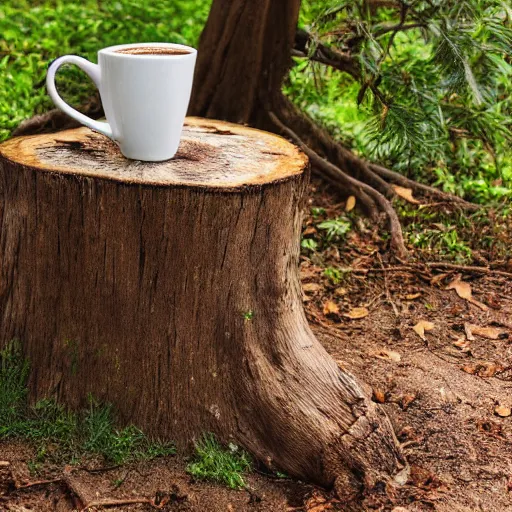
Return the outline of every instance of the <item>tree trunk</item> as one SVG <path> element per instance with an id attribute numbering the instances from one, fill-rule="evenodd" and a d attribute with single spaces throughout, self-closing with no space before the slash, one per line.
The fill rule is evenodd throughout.
<path id="1" fill-rule="evenodd" d="M 189 114 L 220 119 L 228 121 L 242 123 L 291 137 L 300 145 L 307 145 L 314 155 L 316 161 L 315 170 L 347 195 L 355 195 L 373 221 L 377 220 L 379 211 L 384 212 L 389 222 L 391 251 L 400 259 L 408 258 L 398 217 L 387 197 L 395 196 L 393 188 L 371 169 L 368 164 L 334 141 L 326 131 L 320 128 L 296 108 L 281 92 L 282 85 L 292 63 L 291 57 L 295 42 L 300 0 L 258 0 L 214 0 L 206 26 L 201 36 Z M 322 157 L 328 159 L 330 163 L 321 162 Z"/>
<path id="2" fill-rule="evenodd" d="M 340 493 L 349 498 L 400 471 L 404 466 L 391 425 L 385 415 L 365 395 L 353 377 L 335 364 L 312 334 L 302 308 L 298 266 L 302 211 L 308 176 L 307 158 L 281 137 L 226 123 L 188 118 L 177 158 L 160 164 L 125 160 L 114 143 L 84 128 L 60 133 L 13 139 L 0 147 L 0 346 L 19 338 L 32 365 L 29 386 L 31 400 L 50 396 L 76 409 L 85 404 L 89 393 L 100 401 L 113 403 L 124 423 L 133 422 L 152 435 L 175 440 L 181 450 L 203 433 L 211 430 L 224 442 L 240 443 L 271 468 L 327 486 L 337 482 Z"/>
<path id="3" fill-rule="evenodd" d="M 263 128 L 274 127 L 268 116 L 268 110 L 283 108 L 281 90 L 283 80 L 291 64 L 291 51 L 294 44 L 300 4 L 300 0 L 260 0 L 256 2 L 252 0 L 214 0 L 206 26 L 201 36 L 192 97 L 189 111 L 194 115 L 217 118 L 239 123 L 246 123 Z"/>

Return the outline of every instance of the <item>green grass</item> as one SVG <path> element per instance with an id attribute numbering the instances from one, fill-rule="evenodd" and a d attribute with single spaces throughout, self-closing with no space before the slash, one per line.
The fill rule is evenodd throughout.
<path id="1" fill-rule="evenodd" d="M 197 479 L 213 481 L 227 486 L 233 489 L 239 489 L 246 486 L 243 475 L 251 469 L 251 460 L 249 455 L 232 444 L 226 449 L 220 445 L 212 434 L 206 434 L 196 444 L 195 451 L 196 449 L 195 459 L 187 465 L 187 472 Z"/>
<path id="2" fill-rule="evenodd" d="M 115 425 L 113 412 L 111 406 L 98 404 L 90 397 L 88 409 L 78 414 L 69 411 L 51 399 L 42 400 L 30 407 L 26 401 L 27 394 L 26 381 L 29 370 L 29 365 L 22 355 L 18 343 L 13 342 L 0 352 L 0 440 L 23 439 L 35 445 L 37 455 L 32 464 L 35 470 L 43 461 L 66 462 L 76 462 L 85 456 L 94 455 L 102 457 L 106 462 L 120 464 L 131 461 L 175 454 L 174 445 L 150 440 L 142 431 L 132 425 L 119 430 Z"/>

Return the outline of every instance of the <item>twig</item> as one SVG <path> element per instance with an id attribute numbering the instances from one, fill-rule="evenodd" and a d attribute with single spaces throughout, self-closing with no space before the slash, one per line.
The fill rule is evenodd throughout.
<path id="1" fill-rule="evenodd" d="M 365 269 L 349 268 L 345 269 L 347 272 L 363 274 L 373 273 L 386 272 L 402 272 L 400 271 L 409 272 L 413 272 L 419 270 L 413 267 L 404 265 L 402 266 L 385 267 L 377 268 L 369 268 Z"/>
<path id="2" fill-rule="evenodd" d="M 269 112 L 269 116 L 274 123 L 278 127 L 292 139 L 308 156 L 311 160 L 313 164 L 332 174 L 339 174 L 343 180 L 359 193 L 361 190 L 373 199 L 387 216 L 390 224 L 391 238 L 391 248 L 399 259 L 406 259 L 408 255 L 404 242 L 400 222 L 397 215 L 390 202 L 378 191 L 365 183 L 359 181 L 344 173 L 337 167 L 333 164 L 320 156 L 300 139 L 298 135 L 280 121 L 273 112 Z"/>
<path id="3" fill-rule="evenodd" d="M 26 484 L 16 486 L 16 490 L 20 490 L 27 489 L 32 487 L 39 486 L 49 485 L 55 483 L 60 483 L 64 480 L 61 478 L 54 478 L 56 479 L 42 480 L 38 481 L 30 482 Z"/>
<path id="4" fill-rule="evenodd" d="M 94 500 L 88 503 L 85 507 L 81 509 L 81 512 L 85 512 L 93 507 L 110 507 L 123 505 L 140 504 L 147 504 L 151 506 L 156 509 L 162 509 L 166 505 L 168 501 L 167 499 L 163 499 L 161 503 L 157 505 L 153 499 L 145 498 L 128 498 L 124 499 L 108 499 Z"/>
<path id="5" fill-rule="evenodd" d="M 477 205 L 466 201 L 459 197 L 442 191 L 433 187 L 412 180 L 396 172 L 374 163 L 369 164 L 370 169 L 378 175 L 402 186 L 410 188 L 414 190 L 419 190 L 433 196 L 456 204 L 468 210 L 475 211 L 481 208 Z"/>
<path id="6" fill-rule="evenodd" d="M 488 275 L 491 274 L 497 275 L 509 278 L 512 278 L 512 273 L 509 272 L 492 269 L 488 267 L 470 266 L 455 264 L 439 262 L 427 262 L 426 266 L 430 268 L 437 268 L 441 269 L 454 270 L 477 273 Z"/>
<path id="7" fill-rule="evenodd" d="M 427 28 L 427 24 L 421 23 L 399 24 L 394 25 L 390 26 L 384 26 L 373 33 L 373 37 L 377 38 L 390 32 L 411 30 L 417 28 Z"/>
<path id="8" fill-rule="evenodd" d="M 292 54 L 299 57 L 309 58 L 309 60 L 315 61 L 329 66 L 340 71 L 346 72 L 356 80 L 360 80 L 360 67 L 357 60 L 348 55 L 326 46 L 319 42 L 315 41 L 314 53 L 308 54 L 307 48 L 313 39 L 310 33 L 304 30 L 298 29 L 295 38 L 295 45 Z"/>
<path id="9" fill-rule="evenodd" d="M 397 308 L 391 297 L 389 290 L 388 282 L 386 273 L 384 273 L 384 279 L 385 291 L 387 302 L 391 305 L 395 315 L 398 319 L 399 313 Z M 382 269 L 384 269 L 385 268 L 382 261 L 380 254 L 378 254 L 378 259 Z"/>

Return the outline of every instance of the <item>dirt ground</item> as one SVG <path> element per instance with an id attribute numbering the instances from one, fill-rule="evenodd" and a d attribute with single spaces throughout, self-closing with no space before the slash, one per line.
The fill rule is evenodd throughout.
<path id="1" fill-rule="evenodd" d="M 373 236 L 353 232 L 342 251 L 332 248 L 321 255 L 303 258 L 301 270 L 307 314 L 315 333 L 335 360 L 367 384 L 368 390 L 389 415 L 411 466 L 409 482 L 390 493 L 373 496 L 360 505 L 360 511 L 512 512 L 512 342 L 512 279 L 504 271 L 485 274 L 462 268 L 434 269 L 423 264 L 390 263 Z M 276 511 L 319 512 L 345 509 L 332 494 L 302 483 L 255 473 L 246 477 L 250 490 L 232 491 L 217 485 L 194 481 L 185 471 L 185 462 L 175 457 L 94 472 L 89 468 L 47 467 L 36 477 L 30 474 L 27 464 L 34 455 L 30 446 L 20 443 L 2 443 L 0 449 L 0 511 L 43 511 L 68 512 L 79 507 L 76 494 L 95 511 L 94 501 L 120 499 L 145 499 L 153 503 L 113 505 L 108 510 L 127 511 L 150 511 L 160 504 L 161 510 L 201 512 L 234 511 Z M 323 266 L 351 267 L 358 269 L 334 285 L 323 273 Z M 340 208 L 330 196 L 315 196 L 313 200 L 335 211 Z M 55 478 L 61 481 L 23 487 L 36 481 Z"/>

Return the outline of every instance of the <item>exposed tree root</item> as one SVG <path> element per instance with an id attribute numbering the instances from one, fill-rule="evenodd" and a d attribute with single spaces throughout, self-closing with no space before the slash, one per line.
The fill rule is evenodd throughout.
<path id="1" fill-rule="evenodd" d="M 379 191 L 364 183 L 346 174 L 333 164 L 327 160 L 318 155 L 315 151 L 305 144 L 295 132 L 283 124 L 274 113 L 270 112 L 269 115 L 271 119 L 280 130 L 291 138 L 310 158 L 313 166 L 320 169 L 330 176 L 338 176 L 339 182 L 345 186 L 345 190 L 355 195 L 367 206 L 369 197 L 378 207 L 382 211 L 387 215 L 389 222 L 391 238 L 391 249 L 396 256 L 400 259 L 407 259 L 408 252 L 405 246 L 399 219 L 392 205 Z"/>
<path id="2" fill-rule="evenodd" d="M 86 499 L 83 491 L 76 484 L 70 475 L 76 470 L 66 467 L 63 472 L 62 476 L 54 479 L 35 481 L 20 485 L 15 485 L 15 491 L 22 491 L 40 486 L 46 486 L 54 484 L 60 484 L 79 501 L 80 511 L 84 512 L 91 509 L 104 508 L 116 506 L 136 504 L 146 504 L 155 509 L 162 509 L 170 500 L 166 497 L 157 496 L 154 498 L 141 497 L 125 498 L 106 498 L 91 500 Z M 103 469 L 108 470 L 108 468 Z"/>
<path id="3" fill-rule="evenodd" d="M 474 211 L 479 210 L 479 205 L 466 201 L 458 196 L 444 192 L 434 187 L 417 182 L 406 177 L 396 172 L 374 163 L 370 163 L 369 166 L 372 171 L 383 178 L 395 183 L 401 186 L 409 188 L 415 191 L 422 192 L 436 198 L 454 203 L 467 210 Z"/>
<path id="4" fill-rule="evenodd" d="M 427 267 L 435 269 L 440 269 L 457 271 L 461 271 L 471 273 L 490 275 L 494 275 L 508 278 L 512 278 L 512 273 L 491 268 L 487 267 L 477 266 L 471 266 L 454 264 L 442 262 L 430 262 L 425 264 Z"/>

